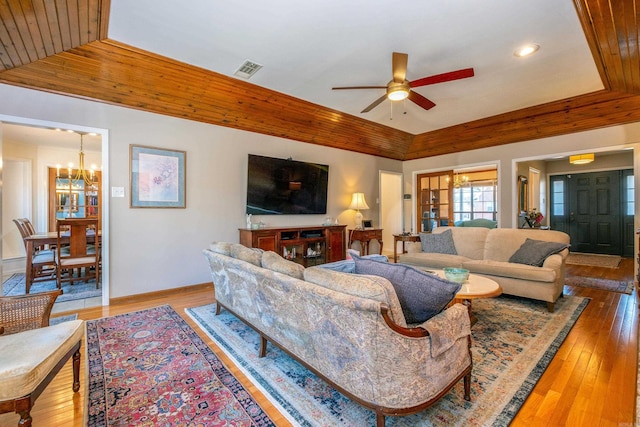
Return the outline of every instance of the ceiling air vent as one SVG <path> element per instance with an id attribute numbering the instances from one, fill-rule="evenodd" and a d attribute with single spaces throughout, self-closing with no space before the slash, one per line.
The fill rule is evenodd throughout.
<path id="1" fill-rule="evenodd" d="M 246 60 L 234 73 L 234 75 L 243 78 L 248 79 L 254 75 L 262 66 L 261 65 L 249 60 Z"/>

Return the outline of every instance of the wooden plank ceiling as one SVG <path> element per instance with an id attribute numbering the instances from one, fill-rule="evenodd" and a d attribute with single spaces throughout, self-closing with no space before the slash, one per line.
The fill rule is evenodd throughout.
<path id="1" fill-rule="evenodd" d="M 640 121 L 640 88 L 639 17 L 636 0 L 573 0 L 606 90 L 516 111 L 418 135 L 414 135 L 327 108 L 132 47 L 107 38 L 109 0 L 0 0 L 0 82 L 114 104 L 147 111 L 326 146 L 401 160 L 408 160 L 564 134 L 601 127 Z"/>

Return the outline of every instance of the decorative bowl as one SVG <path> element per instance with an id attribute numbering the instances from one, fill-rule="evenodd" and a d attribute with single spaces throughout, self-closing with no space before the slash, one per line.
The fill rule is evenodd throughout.
<path id="1" fill-rule="evenodd" d="M 461 268 L 447 267 L 444 269 L 444 273 L 447 280 L 458 283 L 464 283 L 468 278 L 469 274 L 469 270 Z"/>

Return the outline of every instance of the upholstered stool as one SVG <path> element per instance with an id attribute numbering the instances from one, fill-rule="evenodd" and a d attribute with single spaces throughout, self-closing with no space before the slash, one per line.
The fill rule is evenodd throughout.
<path id="1" fill-rule="evenodd" d="M 31 426 L 30 412 L 36 399 L 69 359 L 73 356 L 73 391 L 77 392 L 79 388 L 80 346 L 85 333 L 84 320 L 73 320 L 46 327 L 28 330 L 8 335 L 0 335 L 0 413 L 13 412 L 20 414 L 19 426 Z"/>

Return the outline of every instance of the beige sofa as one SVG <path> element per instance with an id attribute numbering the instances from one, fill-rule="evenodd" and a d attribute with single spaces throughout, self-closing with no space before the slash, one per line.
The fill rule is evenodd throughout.
<path id="1" fill-rule="evenodd" d="M 408 253 L 400 255 L 398 262 L 424 268 L 440 269 L 446 267 L 463 267 L 473 273 L 493 279 L 501 286 L 503 294 L 512 295 L 546 301 L 550 312 L 554 311 L 554 303 L 563 293 L 565 274 L 565 263 L 568 253 L 569 237 L 566 233 L 549 230 L 497 228 L 493 229 L 477 227 L 439 227 L 434 230 L 433 234 L 446 233 L 450 231 L 455 247 L 455 254 L 447 253 L 433 253 L 423 252 L 421 242 L 413 242 L 406 245 Z M 568 247 L 559 252 L 545 257 L 540 266 L 530 265 L 508 261 L 517 253 L 528 238 L 534 244 L 541 241 L 558 243 Z"/>
<path id="2" fill-rule="evenodd" d="M 335 387 L 346 396 L 375 411 L 377 426 L 384 426 L 385 415 L 405 415 L 421 411 L 442 397 L 464 377 L 465 398 L 469 401 L 472 365 L 469 315 L 463 304 L 455 304 L 419 325 L 408 326 L 394 288 L 388 280 L 377 276 L 351 274 L 320 267 L 304 268 L 271 252 L 260 252 L 238 244 L 216 243 L 203 252 L 208 261 L 214 285 L 218 314 L 221 306 L 253 328 L 261 337 L 260 356 L 265 356 L 267 341 L 275 344 Z"/>

